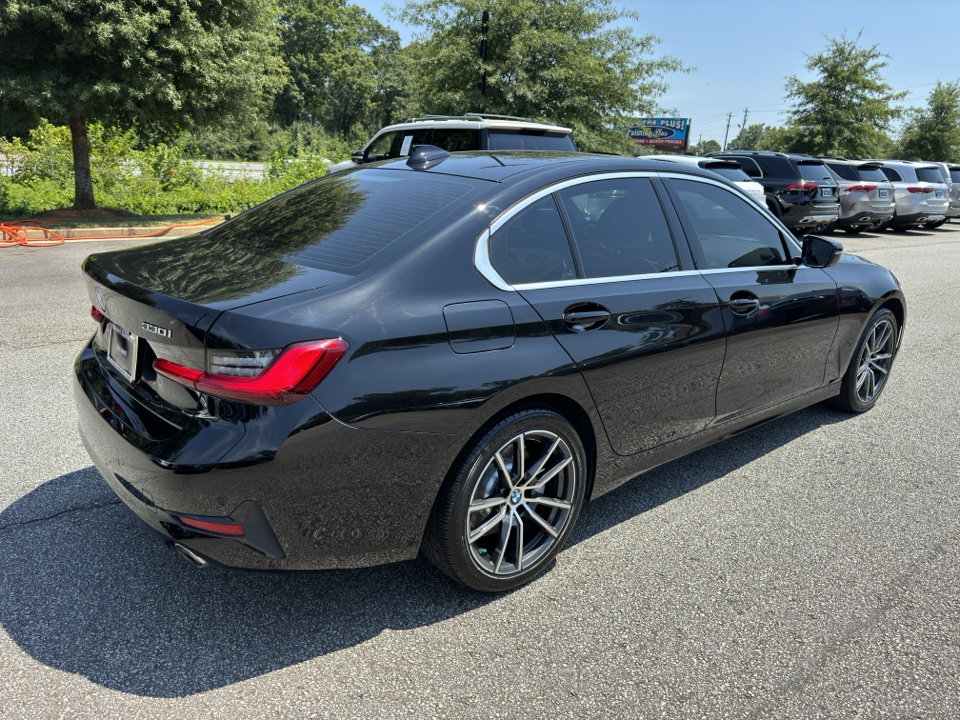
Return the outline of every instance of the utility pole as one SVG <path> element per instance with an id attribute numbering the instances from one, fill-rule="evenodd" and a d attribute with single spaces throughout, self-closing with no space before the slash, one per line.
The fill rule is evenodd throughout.
<path id="1" fill-rule="evenodd" d="M 728 113 L 728 119 L 725 134 L 723 148 L 724 152 L 727 148 L 727 143 L 729 130 L 732 117 L 732 112 Z"/>
<path id="2" fill-rule="evenodd" d="M 698 155 L 703 155 L 702 151 L 703 147 L 702 142 L 702 133 L 700 133 L 699 138 L 698 147 L 697 145 L 698 151 Z"/>
<path id="3" fill-rule="evenodd" d="M 748 108 L 745 108 L 744 113 L 744 117 L 739 138 L 738 146 L 738 150 L 742 149 L 743 140 L 746 130 L 747 126 Z"/>
<path id="4" fill-rule="evenodd" d="M 481 98 L 481 112 L 485 111 L 486 71 L 485 66 L 487 58 L 487 36 L 489 19 L 490 15 L 488 10 L 484 10 L 482 14 L 480 50 L 480 57 L 482 66 L 479 87 Z"/>
<path id="5" fill-rule="evenodd" d="M 760 131 L 759 136 L 757 142 L 757 148 L 754 149 L 759 149 L 759 145 L 761 144 L 765 124 L 761 124 L 760 127 Z"/>

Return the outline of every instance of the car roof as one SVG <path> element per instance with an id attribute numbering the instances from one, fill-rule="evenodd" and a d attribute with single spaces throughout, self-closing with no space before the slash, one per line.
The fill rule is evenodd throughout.
<path id="1" fill-rule="evenodd" d="M 572 134 L 572 128 L 558 126 L 550 122 L 533 120 L 529 118 L 495 115 L 485 115 L 477 113 L 459 116 L 433 115 L 408 118 L 403 122 L 384 127 L 375 134 L 379 135 L 384 132 L 428 126 L 433 127 L 482 129 L 531 129 L 566 134 Z"/>
<path id="2" fill-rule="evenodd" d="M 663 162 L 646 158 L 576 152 L 544 151 L 471 151 L 451 153 L 448 157 L 426 169 L 416 169 L 410 166 L 407 158 L 390 159 L 362 166 L 353 172 L 375 169 L 408 172 L 421 172 L 443 175 L 450 175 L 501 183 L 511 177 L 564 168 L 571 174 L 587 174 L 597 172 L 622 171 L 639 171 L 662 172 L 667 170 Z M 715 174 L 692 165 L 682 165 L 682 171 L 716 180 Z"/>
<path id="3" fill-rule="evenodd" d="M 865 159 L 864 162 L 875 162 L 884 165 L 894 166 L 898 165 L 903 166 L 907 166 L 915 168 L 937 168 L 936 163 L 921 161 L 895 160 L 887 159 Z"/>

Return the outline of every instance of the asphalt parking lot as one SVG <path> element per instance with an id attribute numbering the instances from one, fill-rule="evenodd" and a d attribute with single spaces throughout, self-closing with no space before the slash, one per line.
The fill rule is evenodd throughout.
<path id="1" fill-rule="evenodd" d="M 907 336 L 884 395 L 875 411 L 856 417 L 815 406 L 654 470 L 586 506 L 569 545 L 549 572 L 525 588 L 495 597 L 459 589 L 422 559 L 367 570 L 288 574 L 256 574 L 196 569 L 157 542 L 109 490 L 80 444 L 69 383 L 73 360 L 93 328 L 78 266 L 85 254 L 132 245 L 130 241 L 68 244 L 57 248 L 0 250 L 0 609 L 0 717 L 309 717 L 954 718 L 960 716 L 960 340 L 960 223 L 934 231 L 838 236 L 848 250 L 890 267 L 902 282 L 908 303 Z"/>

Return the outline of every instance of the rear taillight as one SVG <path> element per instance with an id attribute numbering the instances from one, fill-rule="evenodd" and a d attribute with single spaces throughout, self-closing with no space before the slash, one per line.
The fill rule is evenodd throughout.
<path id="1" fill-rule="evenodd" d="M 866 184 L 862 185 L 856 185 L 848 187 L 848 191 L 853 192 L 869 192 L 876 189 L 878 187 L 875 185 L 871 185 Z"/>
<path id="2" fill-rule="evenodd" d="M 934 192 L 934 188 L 914 187 L 908 187 L 907 190 L 911 193 L 930 193 Z"/>
<path id="3" fill-rule="evenodd" d="M 790 184 L 784 188 L 785 191 L 789 191 L 793 190 L 798 191 L 802 191 L 804 192 L 816 189 L 819 185 L 815 182 L 811 181 L 802 181 L 804 182 Z"/>
<path id="4" fill-rule="evenodd" d="M 216 397 L 256 405 L 271 405 L 292 404 L 311 392 L 329 372 L 348 348 L 347 342 L 340 338 L 291 344 L 282 350 L 252 351 L 248 353 L 220 353 L 211 349 L 210 373 L 186 367 L 161 359 L 154 360 L 153 367 L 156 372 L 178 383 L 202 393 Z"/>
<path id="5" fill-rule="evenodd" d="M 95 322 L 100 323 L 104 317 L 103 313 L 94 306 L 92 304 L 90 313 L 92 318 Z"/>

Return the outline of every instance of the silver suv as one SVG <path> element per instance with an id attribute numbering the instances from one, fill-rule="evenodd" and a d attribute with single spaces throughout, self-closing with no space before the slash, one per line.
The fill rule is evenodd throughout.
<path id="1" fill-rule="evenodd" d="M 881 164 L 881 172 L 894 184 L 896 208 L 894 217 L 889 226 L 896 230 L 905 230 L 929 223 L 933 224 L 945 219 L 949 207 L 948 188 L 937 166 L 931 163 L 895 160 L 874 160 Z M 885 229 L 885 225 L 877 229 Z"/>
<path id="2" fill-rule="evenodd" d="M 478 113 L 470 113 L 459 116 L 429 115 L 408 119 L 404 122 L 383 128 L 362 148 L 354 151 L 349 159 L 329 167 L 327 173 L 334 172 L 361 164 L 410 155 L 411 148 L 420 145 L 432 145 L 451 152 L 486 150 L 551 150 L 577 152 L 571 136 L 572 129 L 526 118 Z"/>
<path id="3" fill-rule="evenodd" d="M 821 157 L 826 167 L 837 182 L 839 188 L 840 210 L 836 226 L 848 233 L 854 234 L 869 229 L 874 229 L 893 219 L 895 209 L 894 186 L 882 172 L 880 163 L 856 161 L 835 157 Z"/>
<path id="4" fill-rule="evenodd" d="M 950 202 L 945 221 L 926 225 L 926 227 L 938 227 L 951 218 L 960 217 L 960 164 L 952 163 L 929 161 L 938 167 L 949 189 L 948 198 Z"/>

